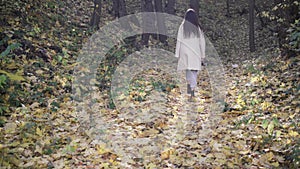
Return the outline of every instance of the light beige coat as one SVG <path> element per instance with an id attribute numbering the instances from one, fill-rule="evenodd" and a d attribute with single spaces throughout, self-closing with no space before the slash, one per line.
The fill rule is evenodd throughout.
<path id="1" fill-rule="evenodd" d="M 206 57 L 205 56 L 205 40 L 204 35 L 201 29 L 199 27 L 200 36 L 198 37 L 196 36 L 188 38 L 184 38 L 183 31 L 183 22 L 180 26 L 178 32 L 176 48 L 175 57 L 179 57 L 177 70 L 201 70 L 201 60 Z"/>

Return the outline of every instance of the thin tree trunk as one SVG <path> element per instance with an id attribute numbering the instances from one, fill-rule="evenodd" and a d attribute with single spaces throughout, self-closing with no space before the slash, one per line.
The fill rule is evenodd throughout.
<path id="1" fill-rule="evenodd" d="M 101 12 L 101 0 L 94 0 L 94 9 L 92 17 L 90 23 L 91 26 L 97 29 L 99 29 L 100 18 Z"/>
<path id="2" fill-rule="evenodd" d="M 119 18 L 127 15 L 126 5 L 125 0 L 113 0 L 113 8 L 115 17 Z"/>
<path id="3" fill-rule="evenodd" d="M 115 17 L 119 18 L 123 17 L 127 15 L 126 5 L 125 0 L 113 0 L 113 6 Z M 122 28 L 127 29 L 125 30 L 131 31 L 132 29 L 129 23 L 130 22 L 127 22 L 123 20 L 119 21 L 121 22 Z"/>
<path id="4" fill-rule="evenodd" d="M 166 6 L 165 11 L 169 14 L 170 14 L 174 15 L 175 13 L 175 0 L 168 0 L 166 4 Z"/>
<path id="5" fill-rule="evenodd" d="M 198 17 L 199 15 L 199 0 L 190 0 L 190 7 L 195 10 L 195 11 Z"/>
<path id="6" fill-rule="evenodd" d="M 117 18 L 121 17 L 119 15 L 119 0 L 113 0 L 112 3 L 113 1 L 113 6 L 114 16 Z"/>
<path id="7" fill-rule="evenodd" d="M 255 50 L 255 44 L 254 40 L 255 42 L 254 31 L 254 14 L 255 0 L 249 0 L 249 40 L 250 52 L 254 52 Z"/>
<path id="8" fill-rule="evenodd" d="M 158 30 L 159 34 L 158 34 L 160 42 L 165 43 L 166 43 L 167 38 L 166 33 L 165 19 L 161 14 L 157 14 L 156 17 L 157 25 L 156 25 Z M 155 12 L 163 13 L 161 12 L 163 12 L 162 5 L 162 0 L 154 0 L 155 8 Z"/>
<path id="9" fill-rule="evenodd" d="M 226 15 L 227 17 L 231 17 L 230 12 L 230 0 L 226 0 L 226 7 L 227 11 Z"/>
<path id="10" fill-rule="evenodd" d="M 153 37 L 153 34 L 151 33 L 149 33 L 149 29 L 150 31 L 152 27 L 153 28 L 154 23 L 155 25 L 154 18 L 151 16 L 143 15 L 143 28 L 144 30 L 142 31 L 147 32 L 142 34 L 142 45 L 148 45 L 149 39 L 151 34 Z M 141 5 L 142 7 L 142 12 L 153 12 L 153 7 L 152 0 L 143 0 L 141 1 L 142 5 Z"/>
<path id="11" fill-rule="evenodd" d="M 125 0 L 119 0 L 119 16 L 122 17 L 127 15 L 126 5 Z"/>
<path id="12" fill-rule="evenodd" d="M 115 17 L 119 18 L 123 17 L 127 15 L 126 5 L 125 0 L 113 0 L 113 8 Z M 120 20 L 121 26 L 120 30 L 125 30 L 123 31 L 131 32 L 132 30 L 132 28 L 129 23 L 128 20 L 125 19 L 125 20 L 122 19 Z M 134 43 L 135 41 L 135 36 L 132 37 L 126 37 L 125 40 L 127 43 Z"/>

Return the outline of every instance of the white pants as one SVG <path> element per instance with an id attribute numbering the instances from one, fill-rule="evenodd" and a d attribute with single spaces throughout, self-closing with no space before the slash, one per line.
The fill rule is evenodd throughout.
<path id="1" fill-rule="evenodd" d="M 197 79 L 198 71 L 196 70 L 186 70 L 186 79 L 188 83 L 189 84 L 190 84 L 192 90 L 194 90 L 197 85 Z"/>

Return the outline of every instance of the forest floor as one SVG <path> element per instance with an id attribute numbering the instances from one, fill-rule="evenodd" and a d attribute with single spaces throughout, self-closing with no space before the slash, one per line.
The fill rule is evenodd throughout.
<path id="1" fill-rule="evenodd" d="M 256 24 L 257 52 L 249 53 L 247 48 L 247 13 L 243 15 L 243 1 L 232 7 L 232 17 L 225 17 L 225 2 L 211 1 L 201 3 L 200 17 L 207 36 L 215 46 L 223 63 L 226 92 L 224 107 L 220 113 L 211 112 L 211 105 L 214 100 L 208 73 L 205 67 L 199 75 L 196 99 L 192 102 L 188 102 L 188 96 L 164 73 L 158 70 L 151 69 L 140 74 L 131 82 L 128 97 L 122 99 L 132 107 L 136 108 L 140 114 L 135 114 L 129 109 L 117 109 L 111 99 L 109 87 L 113 69 L 106 65 L 99 66 L 97 81 L 101 82 L 92 97 L 94 104 L 85 110 L 81 110 L 80 104 L 73 99 L 72 92 L 73 72 L 77 64 L 76 60 L 83 45 L 94 32 L 87 27 L 94 4 L 90 1 L 54 1 L 48 0 L 44 3 L 28 1 L 16 2 L 1 2 L 0 54 L 0 87 L 1 91 L 0 104 L 0 144 L 0 168 L 7 168 L 211 168 L 299 168 L 300 164 L 299 155 L 300 130 L 299 109 L 300 86 L 299 81 L 299 57 L 291 58 L 279 55 L 275 40 L 270 32 Z M 122 57 L 136 49 L 123 45 L 110 54 L 107 58 Z M 106 2 L 103 7 L 101 26 L 115 19 L 109 13 L 112 4 Z M 177 11 L 178 16 L 182 16 L 187 6 L 184 2 L 178 2 L 180 7 Z M 137 2 L 131 4 L 129 12 L 136 9 Z M 169 49 L 174 50 L 174 43 L 170 43 Z M 157 45 L 156 41 L 152 40 L 152 44 Z"/>

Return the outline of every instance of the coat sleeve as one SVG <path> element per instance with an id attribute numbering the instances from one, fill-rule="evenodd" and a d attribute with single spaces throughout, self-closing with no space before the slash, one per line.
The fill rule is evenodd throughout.
<path id="1" fill-rule="evenodd" d="M 180 57 L 180 50 L 183 37 L 183 31 L 182 24 L 179 28 L 177 38 L 176 46 L 175 57 Z"/>
<path id="2" fill-rule="evenodd" d="M 205 53 L 205 49 L 206 47 L 204 34 L 202 30 L 200 30 L 200 48 L 201 52 L 200 50 L 201 57 L 202 59 L 206 57 Z"/>

